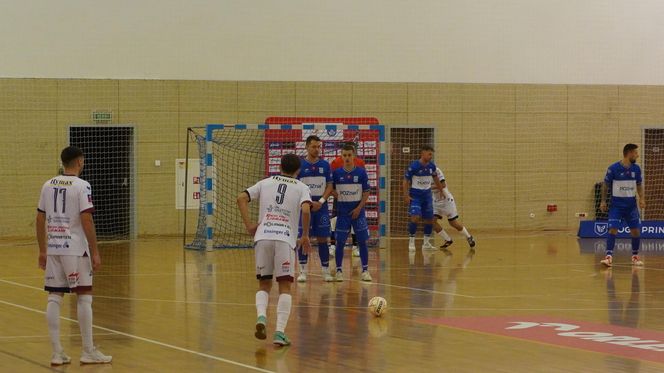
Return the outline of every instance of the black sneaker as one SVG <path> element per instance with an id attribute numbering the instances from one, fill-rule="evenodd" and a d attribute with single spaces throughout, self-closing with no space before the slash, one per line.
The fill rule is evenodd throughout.
<path id="1" fill-rule="evenodd" d="M 451 241 L 445 241 L 445 243 L 444 244 L 440 246 L 440 249 L 445 249 L 452 245 L 453 244 L 453 240 L 449 240 Z"/>
<path id="2" fill-rule="evenodd" d="M 473 236 L 471 236 L 467 238 L 467 240 L 471 248 L 474 248 L 476 244 L 475 240 L 474 240 Z"/>

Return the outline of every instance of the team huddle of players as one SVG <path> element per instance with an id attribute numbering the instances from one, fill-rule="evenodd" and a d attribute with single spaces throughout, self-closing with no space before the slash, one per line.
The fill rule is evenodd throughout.
<path id="1" fill-rule="evenodd" d="M 284 332 L 291 310 L 291 284 L 294 280 L 294 250 L 297 250 L 299 269 L 298 282 L 307 282 L 309 256 L 312 249 L 310 237 L 315 237 L 321 265 L 322 277 L 325 282 L 340 282 L 344 280 L 343 267 L 344 248 L 350 234 L 354 232 L 362 268 L 360 279 L 365 282 L 373 281 L 369 269 L 368 251 L 369 229 L 364 209 L 371 192 L 368 177 L 361 161 L 357 158 L 355 145 L 349 142 L 342 147 L 340 156 L 331 165 L 321 157 L 321 138 L 311 135 L 305 141 L 307 155 L 301 159 L 293 154 L 284 155 L 281 160 L 281 175 L 269 177 L 252 186 L 238 196 L 238 206 L 248 234 L 254 235 L 257 278 L 259 282 L 259 289 L 256 295 L 257 318 L 255 337 L 266 340 L 268 296 L 275 276 L 279 286 L 279 297 L 277 307 L 277 323 L 273 343 L 280 346 L 289 345 L 290 341 Z M 452 226 L 464 234 L 472 249 L 475 245 L 475 241 L 458 219 L 457 209 L 452 195 L 447 188 L 443 172 L 432 163 L 433 151 L 432 147 L 425 147 L 421 150 L 420 159 L 413 161 L 406 172 L 403 185 L 410 216 L 409 231 L 410 235 L 409 250 L 415 251 L 415 236 L 417 224 L 421 219 L 424 223 L 424 239 L 423 250 L 436 249 L 431 243 L 431 234 L 434 228 L 434 217 L 441 219 L 445 216 Z M 328 239 L 331 235 L 331 223 L 328 199 L 331 195 L 335 198 L 334 211 L 336 222 L 333 236 L 337 245 L 329 246 Z M 259 200 L 259 223 L 251 221 L 248 205 L 251 200 Z M 441 248 L 448 248 L 454 242 L 436 220 L 434 229 L 446 241 Z M 330 254 L 334 254 L 336 269 L 330 272 Z"/>

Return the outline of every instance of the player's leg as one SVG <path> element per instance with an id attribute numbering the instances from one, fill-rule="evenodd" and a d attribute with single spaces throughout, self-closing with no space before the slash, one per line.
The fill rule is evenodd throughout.
<path id="1" fill-rule="evenodd" d="M 358 246 L 357 234 L 356 234 L 355 230 L 352 226 L 351 228 L 352 256 L 354 257 L 358 257 L 360 256 L 360 252 Z"/>
<path id="2" fill-rule="evenodd" d="M 342 268 L 344 253 L 344 247 L 348 237 L 350 233 L 351 224 L 351 220 L 350 216 L 345 215 L 337 214 L 336 235 L 337 243 L 335 257 L 336 265 L 336 269 L 335 280 L 339 282 L 343 281 L 343 273 Z"/>
<path id="3" fill-rule="evenodd" d="M 83 256 L 63 256 L 62 259 L 67 262 L 65 266 L 70 274 L 68 278 L 69 285 L 73 292 L 77 293 L 77 315 L 82 341 L 82 353 L 80 359 L 81 364 L 99 364 L 110 363 L 113 357 L 105 355 L 94 346 L 93 337 L 93 316 L 92 305 L 93 301 L 92 290 L 92 265 L 90 257 L 87 254 Z"/>
<path id="4" fill-rule="evenodd" d="M 48 255 L 45 270 L 45 290 L 49 292 L 47 300 L 46 315 L 49 335 L 53 351 L 51 362 L 52 367 L 71 363 L 71 358 L 65 354 L 60 339 L 60 312 L 63 299 L 64 293 L 69 291 L 65 273 L 62 267 L 58 256 L 54 256 Z"/>
<path id="5" fill-rule="evenodd" d="M 368 224 L 366 218 L 365 212 L 363 210 L 357 219 L 352 221 L 352 227 L 357 237 L 359 249 L 359 255 L 361 259 L 362 270 L 361 279 L 363 281 L 372 281 L 371 275 L 368 270 L 368 238 L 369 240 Z"/>
<path id="6" fill-rule="evenodd" d="M 335 213 L 332 218 L 330 220 L 330 239 L 329 252 L 330 257 L 334 257 L 336 250 L 336 236 L 335 232 L 336 228 L 336 224 L 337 218 Z"/>
<path id="7" fill-rule="evenodd" d="M 431 250 L 435 248 L 431 242 L 431 237 L 433 230 L 434 213 L 433 210 L 433 201 L 430 195 L 428 198 L 423 198 L 421 207 L 422 213 L 423 226 L 424 234 L 424 239 L 422 247 L 422 250 Z"/>
<path id="8" fill-rule="evenodd" d="M 412 198 L 410 203 L 409 210 L 409 220 L 408 227 L 409 239 L 409 243 L 408 247 L 409 251 L 414 252 L 415 250 L 415 235 L 417 231 L 417 226 L 421 219 L 422 213 L 421 205 L 421 201 L 416 198 Z"/>
<path id="9" fill-rule="evenodd" d="M 322 276 L 324 281 L 329 282 L 335 281 L 330 273 L 329 262 L 330 257 L 329 254 L 328 238 L 330 235 L 330 222 L 327 204 L 323 204 L 320 210 L 313 214 L 312 219 L 313 226 L 312 235 L 317 237 L 317 241 L 318 251 L 322 269 Z"/>
<path id="10" fill-rule="evenodd" d="M 640 244 L 640 239 L 641 223 L 639 211 L 637 207 L 634 207 L 628 214 L 625 220 L 626 220 L 628 227 L 630 227 L 630 231 L 632 247 L 632 264 L 636 266 L 643 266 L 643 263 L 639 256 Z"/>
<path id="11" fill-rule="evenodd" d="M 277 307 L 277 318 L 276 329 L 273 340 L 274 345 L 285 346 L 290 345 L 290 341 L 286 335 L 285 331 L 291 311 L 292 306 L 291 285 L 293 281 L 293 268 L 291 263 L 293 263 L 293 252 L 287 243 L 279 241 L 275 241 L 274 254 L 274 262 L 276 265 L 274 272 L 279 286 L 279 295 Z"/>
<path id="12" fill-rule="evenodd" d="M 605 257 L 600 263 L 608 267 L 612 267 L 612 258 L 617 234 L 621 221 L 621 212 L 616 208 L 612 206 L 609 209 L 608 215 L 609 219 L 609 227 Z"/>
<path id="13" fill-rule="evenodd" d="M 444 240 L 444 244 L 439 248 L 444 249 L 448 247 L 453 244 L 453 240 L 447 233 L 437 220 L 441 219 L 444 215 L 444 201 L 439 201 L 434 204 L 434 225 L 433 227 L 435 232 Z"/>
<path id="14" fill-rule="evenodd" d="M 448 219 L 449 224 L 453 227 L 463 235 L 464 235 L 471 248 L 474 248 L 476 244 L 474 239 L 472 235 L 468 231 L 464 225 L 459 221 L 459 217 L 457 213 L 455 208 L 455 211 L 447 216 L 451 216 Z"/>
<path id="15" fill-rule="evenodd" d="M 257 315 L 255 337 L 262 340 L 266 339 L 267 309 L 269 301 L 269 294 L 272 286 L 274 270 L 274 241 L 268 240 L 260 240 L 254 244 L 256 267 L 256 276 L 259 283 L 259 288 L 256 294 L 255 300 Z"/>

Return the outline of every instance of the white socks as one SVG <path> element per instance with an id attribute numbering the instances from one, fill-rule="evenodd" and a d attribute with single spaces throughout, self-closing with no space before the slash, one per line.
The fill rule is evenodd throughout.
<path id="1" fill-rule="evenodd" d="M 60 315 L 60 309 L 63 297 L 58 295 L 53 294 L 49 294 L 47 299 L 46 316 L 50 338 L 53 350 L 55 353 L 63 351 L 60 341 L 60 325 L 59 321 Z"/>
<path id="2" fill-rule="evenodd" d="M 280 294 L 278 301 L 277 310 L 277 320 L 276 331 L 284 332 L 290 315 L 292 302 L 292 298 L 290 294 Z"/>
<path id="3" fill-rule="evenodd" d="M 257 315 L 258 317 L 262 316 L 266 317 L 268 302 L 269 295 L 266 291 L 260 290 L 256 293 L 256 305 Z"/>
<path id="4" fill-rule="evenodd" d="M 446 241 L 452 241 L 451 237 L 449 236 L 445 230 L 446 229 L 442 229 L 438 234 L 440 236 Z"/>
<path id="5" fill-rule="evenodd" d="M 94 349 L 92 334 L 92 318 L 93 320 L 92 311 L 92 295 L 77 295 L 77 314 L 82 340 L 83 351 L 90 352 Z"/>
<path id="6" fill-rule="evenodd" d="M 471 236 L 467 230 L 465 226 L 464 226 L 462 230 L 460 232 L 467 238 L 469 238 Z"/>

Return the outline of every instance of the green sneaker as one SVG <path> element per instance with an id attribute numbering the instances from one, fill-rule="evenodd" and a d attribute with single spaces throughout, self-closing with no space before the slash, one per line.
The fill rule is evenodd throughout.
<path id="1" fill-rule="evenodd" d="M 290 340 L 288 338 L 285 334 L 285 333 L 277 331 L 274 335 L 273 342 L 276 345 L 283 346 L 287 346 L 291 344 Z"/>
<path id="2" fill-rule="evenodd" d="M 267 320 L 265 316 L 259 316 L 257 319 L 255 337 L 258 339 L 262 340 L 266 339 L 266 326 Z"/>

